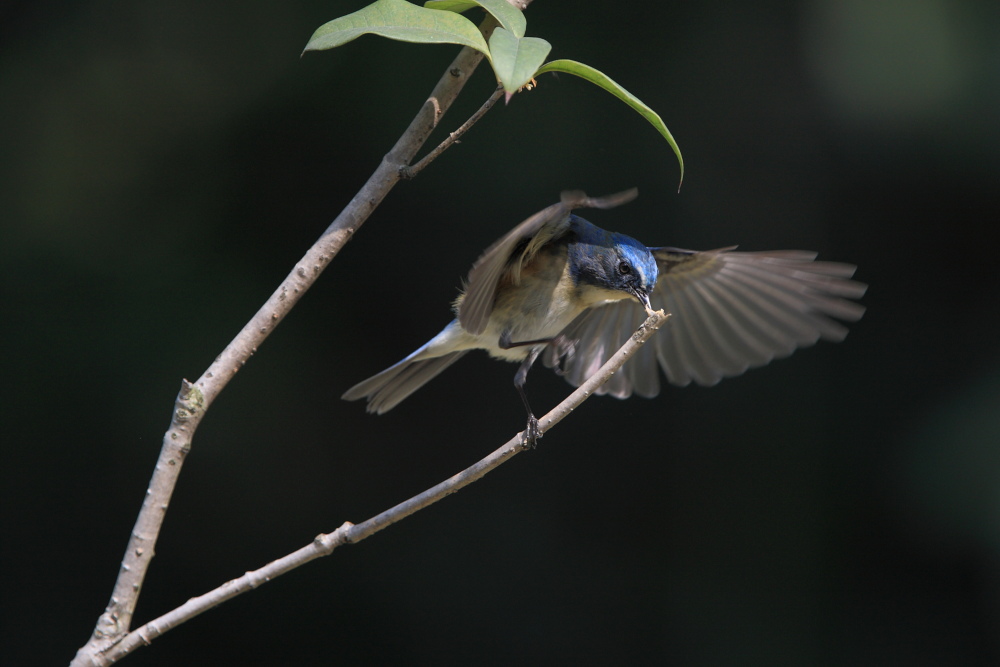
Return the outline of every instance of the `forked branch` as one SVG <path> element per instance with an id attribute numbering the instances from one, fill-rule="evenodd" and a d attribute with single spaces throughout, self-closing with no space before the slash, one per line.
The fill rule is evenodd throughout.
<path id="1" fill-rule="evenodd" d="M 401 170 L 409 165 L 459 93 L 483 57 L 481 52 L 464 47 L 442 76 L 429 97 L 406 130 L 366 183 L 297 264 L 277 289 L 195 383 L 183 381 L 150 483 L 130 538 L 108 606 L 99 619 L 90 640 L 78 652 L 71 665 L 107 664 L 113 661 L 109 656 L 122 654 L 114 648 L 128 633 L 144 579 L 154 553 L 154 548 L 185 458 L 191 447 L 194 434 L 207 410 L 228 383 L 313 284 L 326 267 L 402 177 Z M 489 17 L 479 26 L 487 38 L 496 25 L 495 19 Z"/>
<path id="2" fill-rule="evenodd" d="M 442 153 L 454 143 L 458 143 L 460 139 L 504 94 L 504 89 L 500 85 L 493 94 L 470 118 L 425 156 L 412 166 L 405 166 L 401 168 L 401 177 L 408 179 L 412 179 Z"/>
<path id="3" fill-rule="evenodd" d="M 517 434 L 498 449 L 468 468 L 431 488 L 359 524 L 345 523 L 333 532 L 319 535 L 309 544 L 260 568 L 223 584 L 214 590 L 189 600 L 179 607 L 131 632 L 98 658 L 97 665 L 111 664 L 140 647 L 151 643 L 154 639 L 200 614 L 232 598 L 261 586 L 277 577 L 320 557 L 330 555 L 338 546 L 356 543 L 434 503 L 478 480 L 523 450 L 521 434 Z M 651 313 L 643 324 L 599 370 L 546 415 L 539 420 L 540 430 L 544 433 L 567 416 L 614 374 L 655 332 L 669 316 L 661 310 Z"/>

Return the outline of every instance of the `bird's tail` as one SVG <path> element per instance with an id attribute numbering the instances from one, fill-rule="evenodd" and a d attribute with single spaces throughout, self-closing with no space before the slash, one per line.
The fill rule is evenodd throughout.
<path id="1" fill-rule="evenodd" d="M 357 400 L 365 397 L 368 402 L 367 411 L 379 414 L 387 412 L 464 355 L 469 350 L 458 350 L 438 357 L 415 359 L 416 353 L 381 372 L 357 384 L 345 392 L 341 398 L 347 400 Z"/>

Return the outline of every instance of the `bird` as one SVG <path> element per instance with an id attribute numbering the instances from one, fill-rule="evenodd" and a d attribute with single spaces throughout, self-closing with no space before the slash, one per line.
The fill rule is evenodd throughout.
<path id="1" fill-rule="evenodd" d="M 469 271 L 463 291 L 453 303 L 454 318 L 437 336 L 397 363 L 345 391 L 344 400 L 367 399 L 367 411 L 382 415 L 475 348 L 498 359 L 520 363 L 513 382 L 529 416 L 521 444 L 533 448 L 542 434 L 524 389 L 528 372 L 538 358 L 576 387 L 585 382 L 631 335 L 648 314 L 660 309 L 672 315 L 664 327 L 595 393 L 627 398 L 634 393 L 651 399 L 660 393 L 659 368 L 673 386 L 710 386 L 825 339 L 839 343 L 849 332 L 843 322 L 859 321 L 866 309 L 858 302 L 868 286 L 853 279 L 855 265 L 816 260 L 817 252 L 797 250 L 738 252 L 734 246 L 705 251 L 646 246 L 630 236 L 600 228 L 572 212 L 579 208 L 609 209 L 636 198 L 636 189 L 594 199 L 579 191 L 561 192 L 560 201 L 530 216 L 485 250 Z"/>

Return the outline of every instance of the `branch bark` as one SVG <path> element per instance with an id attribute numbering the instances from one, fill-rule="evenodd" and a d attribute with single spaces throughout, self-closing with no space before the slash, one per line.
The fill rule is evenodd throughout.
<path id="1" fill-rule="evenodd" d="M 143 645 L 148 645 L 159 636 L 223 602 L 254 589 L 317 558 L 329 555 L 339 546 L 356 543 L 434 503 L 478 480 L 523 450 L 522 437 L 519 433 L 489 455 L 468 468 L 431 488 L 357 525 L 346 522 L 333 532 L 319 535 L 309 544 L 256 570 L 247 573 L 187 602 L 164 615 L 147 623 L 126 636 L 97 657 L 96 665 L 110 665 Z M 615 373 L 655 332 L 670 317 L 661 310 L 653 312 L 632 336 L 599 370 L 538 422 L 543 434 L 566 417 Z"/>
<path id="2" fill-rule="evenodd" d="M 435 148 L 414 165 L 401 168 L 401 177 L 408 179 L 412 179 L 442 153 L 454 143 L 458 143 L 460 138 L 495 104 L 504 93 L 504 88 L 500 85 L 493 94 L 466 122 L 453 132 Z"/>
<path id="3" fill-rule="evenodd" d="M 289 312 L 400 179 L 403 173 L 451 105 L 483 57 L 483 53 L 464 47 L 442 76 L 414 119 L 365 184 L 297 264 L 277 289 L 195 383 L 183 381 L 150 483 L 128 543 L 108 606 L 99 618 L 91 638 L 78 652 L 71 664 L 75 666 L 109 664 L 107 653 L 128 633 L 142 585 L 154 552 L 156 542 L 184 461 L 191 448 L 194 434 L 206 412 L 220 393 Z M 487 38 L 497 23 L 489 15 L 479 27 Z M 530 0 L 511 3 L 524 8 Z"/>

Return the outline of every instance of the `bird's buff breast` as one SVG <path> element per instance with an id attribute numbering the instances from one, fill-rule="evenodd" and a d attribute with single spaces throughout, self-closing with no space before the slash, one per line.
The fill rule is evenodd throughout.
<path id="1" fill-rule="evenodd" d="M 520 282 L 501 285 L 486 330 L 478 337 L 480 346 L 496 358 L 512 361 L 521 361 L 529 352 L 532 346 L 520 346 L 502 350 L 497 343 L 506 332 L 513 343 L 554 338 L 583 311 L 598 304 L 620 298 L 620 294 L 587 285 L 576 286 L 568 270 L 565 252 L 558 254 L 543 254 L 522 271 Z"/>

